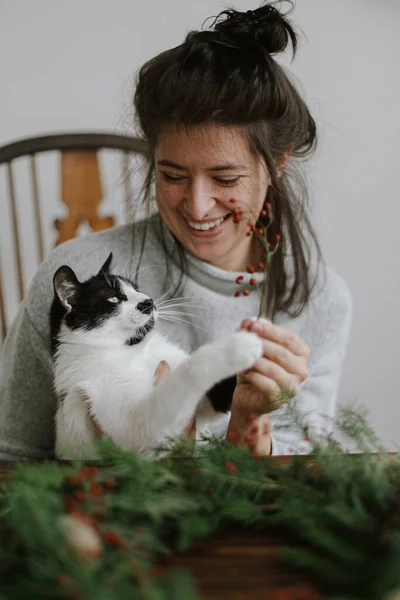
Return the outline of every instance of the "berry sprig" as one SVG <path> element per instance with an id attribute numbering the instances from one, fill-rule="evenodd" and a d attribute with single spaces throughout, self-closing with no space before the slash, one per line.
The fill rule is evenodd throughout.
<path id="1" fill-rule="evenodd" d="M 248 228 L 246 232 L 247 237 L 256 235 L 264 247 L 266 255 L 266 262 L 259 262 L 257 266 L 250 264 L 247 268 L 247 272 L 252 276 L 256 271 L 263 272 L 267 276 L 273 255 L 276 253 L 280 243 L 280 234 L 273 235 L 272 242 L 269 239 L 269 231 L 275 221 L 271 203 L 266 202 L 263 207 L 257 219 L 247 221 Z M 241 288 L 235 291 L 235 298 L 242 295 L 247 296 L 250 294 L 251 290 L 256 284 L 256 279 L 251 276 L 247 282 L 244 276 L 238 276 L 235 283 Z M 240 223 L 245 215 L 242 209 L 239 206 L 232 209 L 233 221 L 236 224 Z M 260 225 L 260 219 L 268 217 L 267 225 L 263 226 Z M 234 198 L 230 199 L 230 204 L 236 204 L 237 200 Z M 243 289 L 243 285 L 250 286 Z"/>

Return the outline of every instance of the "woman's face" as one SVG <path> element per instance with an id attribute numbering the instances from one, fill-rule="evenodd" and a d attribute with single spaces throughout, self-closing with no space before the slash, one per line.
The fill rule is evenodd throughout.
<path id="1" fill-rule="evenodd" d="M 251 151 L 247 136 L 240 128 L 215 124 L 208 124 L 188 129 L 182 127 L 170 126 L 165 128 L 155 150 L 156 190 L 156 200 L 161 217 L 170 230 L 186 249 L 204 261 L 226 270 L 244 271 L 249 264 L 258 260 L 261 246 L 253 235 L 247 236 L 249 221 L 255 222 L 263 206 L 270 181 L 268 171 L 262 158 Z M 242 210 L 239 223 L 234 222 L 233 209 Z"/>

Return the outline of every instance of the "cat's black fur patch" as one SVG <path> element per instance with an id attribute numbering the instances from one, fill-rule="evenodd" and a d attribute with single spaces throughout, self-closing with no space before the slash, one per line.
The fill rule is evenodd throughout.
<path id="1" fill-rule="evenodd" d="M 72 270 L 68 267 L 61 267 L 54 276 L 54 283 L 57 278 L 57 274 L 61 273 L 60 282 L 74 280 L 77 284 L 63 289 L 70 291 L 67 299 L 71 306 L 71 311 L 66 308 L 56 293 L 51 306 L 50 316 L 51 349 L 54 354 L 58 344 L 57 340 L 63 318 L 68 327 L 73 330 L 80 329 L 88 331 L 99 326 L 114 315 L 119 309 L 121 303 L 111 303 L 107 300 L 113 295 L 123 301 L 127 300 L 121 289 L 120 281 L 134 287 L 133 282 L 124 277 L 114 275 L 110 272 L 112 260 L 112 252 L 110 254 L 98 273 L 84 282 L 78 282 Z M 141 327 L 136 331 L 134 336 L 126 340 L 125 344 L 129 346 L 139 343 L 154 326 L 154 320 L 152 317 L 145 326 Z"/>
<path id="2" fill-rule="evenodd" d="M 228 412 L 231 408 L 233 394 L 236 386 L 236 376 L 232 376 L 216 384 L 212 389 L 207 392 L 207 395 L 215 411 L 220 412 Z"/>
<path id="3" fill-rule="evenodd" d="M 51 308 L 50 315 L 50 325 L 52 349 L 55 350 L 57 346 L 57 338 L 60 328 L 62 319 L 65 318 L 66 325 L 73 330 L 79 329 L 90 330 L 99 326 L 106 320 L 115 314 L 119 309 L 120 305 L 111 303 L 107 299 L 111 294 L 123 300 L 127 300 L 122 292 L 118 278 L 110 274 L 105 275 L 101 272 L 80 284 L 73 302 L 71 311 L 67 311 L 57 298 L 54 298 Z"/>
<path id="4" fill-rule="evenodd" d="M 125 342 L 125 345 L 131 346 L 135 345 L 139 343 L 143 340 L 147 333 L 149 333 L 153 328 L 155 323 L 153 315 L 149 320 L 144 326 L 137 329 L 135 334 L 136 335 L 131 338 Z"/>

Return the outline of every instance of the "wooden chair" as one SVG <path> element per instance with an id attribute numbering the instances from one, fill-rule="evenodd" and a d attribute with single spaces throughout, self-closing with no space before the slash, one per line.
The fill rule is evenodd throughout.
<path id="1" fill-rule="evenodd" d="M 15 178 L 13 172 L 13 161 L 24 156 L 29 157 L 30 167 L 30 180 L 32 191 L 37 250 L 40 263 L 44 258 L 43 231 L 37 170 L 35 156 L 42 152 L 56 151 L 60 152 L 61 178 L 61 199 L 67 207 L 68 213 L 66 219 L 55 219 L 54 224 L 58 232 L 56 245 L 76 236 L 77 230 L 82 223 L 86 223 L 94 232 L 114 226 L 113 216 L 101 217 L 98 211 L 103 198 L 103 194 L 98 156 L 98 151 L 102 149 L 110 149 L 122 152 L 122 171 L 125 188 L 125 197 L 127 205 L 132 201 L 129 172 L 129 165 L 132 154 L 147 154 L 147 144 L 142 140 L 128 136 L 103 133 L 68 133 L 49 135 L 25 139 L 8 144 L 0 148 L 0 165 L 6 165 L 7 186 L 9 198 L 18 287 L 19 301 L 23 300 L 25 292 L 20 245 L 21 237 L 17 214 Z M 6 336 L 7 326 L 0 262 L 0 300 L 1 340 Z"/>

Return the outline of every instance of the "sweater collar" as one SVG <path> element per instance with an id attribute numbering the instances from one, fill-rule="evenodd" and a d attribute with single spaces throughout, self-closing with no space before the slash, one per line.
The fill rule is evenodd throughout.
<path id="1" fill-rule="evenodd" d="M 229 296 L 233 296 L 240 291 L 242 295 L 245 290 L 254 291 L 260 291 L 264 277 L 263 272 L 255 272 L 252 274 L 246 271 L 244 272 L 228 271 L 215 266 L 200 259 L 190 252 L 183 248 L 184 255 L 189 267 L 190 278 L 202 286 L 212 290 L 219 294 Z M 166 225 L 159 216 L 159 223 L 167 248 L 170 260 L 179 268 L 179 255 L 174 237 Z M 251 285 L 250 280 L 256 282 Z"/>

